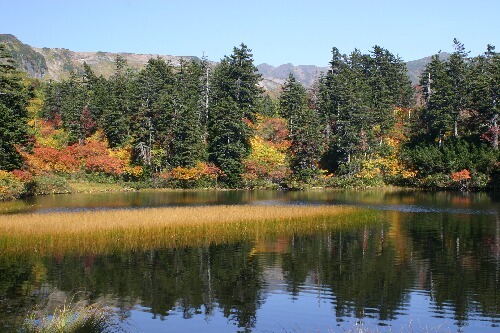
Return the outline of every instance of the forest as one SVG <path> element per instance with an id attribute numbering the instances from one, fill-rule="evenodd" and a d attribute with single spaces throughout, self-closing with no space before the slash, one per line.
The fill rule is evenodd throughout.
<path id="1" fill-rule="evenodd" d="M 71 182 L 119 183 L 130 188 L 231 188 L 302 189 L 312 187 L 360 188 L 394 186 L 432 189 L 477 190 L 496 190 L 500 185 L 499 134 L 500 55 L 491 44 L 482 55 L 471 57 L 462 43 L 455 39 L 453 52 L 446 61 L 435 55 L 422 73 L 419 84 L 412 86 L 403 60 L 386 49 L 375 45 L 366 55 L 356 49 L 349 54 L 343 54 L 334 47 L 328 72 L 322 74 L 311 88 L 305 89 L 291 74 L 283 85 L 277 98 L 265 92 L 259 84 L 260 77 L 253 62 L 252 50 L 242 43 L 215 65 L 206 59 L 182 61 L 178 67 L 160 58 L 151 58 L 143 69 L 133 70 L 120 55 L 115 59 L 115 73 L 110 77 L 96 76 L 89 65 L 85 64 L 83 73 L 72 73 L 69 79 L 57 82 L 29 78 L 17 70 L 5 46 L 0 44 L 0 200 L 40 194 L 72 192 Z"/>

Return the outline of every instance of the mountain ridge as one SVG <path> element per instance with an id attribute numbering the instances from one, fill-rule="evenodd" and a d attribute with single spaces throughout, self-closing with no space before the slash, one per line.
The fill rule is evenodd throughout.
<path id="1" fill-rule="evenodd" d="M 23 43 L 12 34 L 0 34 L 0 42 L 6 45 L 8 50 L 12 55 L 20 70 L 25 71 L 29 76 L 46 81 L 50 80 L 59 81 L 68 78 L 72 71 L 78 74 L 83 73 L 83 62 L 87 63 L 98 76 L 110 77 L 114 72 L 114 61 L 118 55 L 122 56 L 131 68 L 138 70 L 145 66 L 150 58 L 161 58 L 177 66 L 181 60 L 200 60 L 195 56 L 175 56 L 171 55 L 104 52 L 100 51 L 94 52 L 82 52 L 74 51 L 64 48 L 37 48 Z M 262 77 L 261 85 L 269 92 L 277 92 L 291 73 L 295 76 L 296 80 L 308 88 L 312 86 L 321 73 L 326 73 L 329 68 L 313 65 L 294 65 L 290 63 L 274 66 L 263 63 L 256 66 Z M 413 84 L 418 84 L 418 77 L 424 69 L 426 64 L 431 61 L 431 56 L 416 60 L 406 62 L 409 76 Z M 444 52 L 439 54 L 441 59 L 446 59 L 450 55 Z"/>

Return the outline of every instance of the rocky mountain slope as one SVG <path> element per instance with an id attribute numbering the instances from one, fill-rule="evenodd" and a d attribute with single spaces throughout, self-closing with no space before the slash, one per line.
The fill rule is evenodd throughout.
<path id="1" fill-rule="evenodd" d="M 27 72 L 29 76 L 45 80 L 53 80 L 58 81 L 69 77 L 71 71 L 78 73 L 83 71 L 83 63 L 85 62 L 93 69 L 96 74 L 108 77 L 114 73 L 114 61 L 118 55 L 123 56 L 131 68 L 138 69 L 142 68 L 150 58 L 159 57 L 177 66 L 181 59 L 190 60 L 199 58 L 191 56 L 178 56 L 151 54 L 116 53 L 102 52 L 76 52 L 62 48 L 35 48 L 21 42 L 15 36 L 8 34 L 0 34 L 0 43 L 6 44 L 8 50 L 16 61 L 20 70 Z M 263 79 L 261 84 L 267 91 L 276 93 L 287 78 L 292 72 L 296 79 L 306 87 L 310 87 L 321 73 L 326 73 L 329 67 L 320 67 L 313 65 L 303 65 L 295 66 L 289 63 L 276 67 L 265 63 L 257 66 L 258 71 L 262 74 Z M 419 60 L 407 62 L 408 73 L 414 85 L 418 82 L 418 77 L 432 57 L 427 57 Z M 440 57 L 444 59 L 450 55 L 446 53 L 440 53 Z"/>

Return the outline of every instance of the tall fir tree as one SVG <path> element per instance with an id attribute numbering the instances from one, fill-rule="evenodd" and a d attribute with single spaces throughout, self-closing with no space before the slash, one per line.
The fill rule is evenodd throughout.
<path id="1" fill-rule="evenodd" d="M 110 146 L 113 147 L 119 146 L 127 141 L 129 134 L 129 127 L 133 109 L 131 104 L 133 94 L 133 76 L 128 67 L 126 60 L 121 56 L 117 56 L 115 63 L 116 69 L 115 74 L 109 79 L 110 93 L 110 100 L 102 116 L 102 122 L 103 129 Z"/>
<path id="2" fill-rule="evenodd" d="M 260 77 L 253 63 L 251 51 L 245 44 L 241 44 L 239 48 L 235 47 L 232 54 L 224 57 L 214 70 L 211 81 L 208 129 L 208 146 L 209 160 L 219 167 L 225 174 L 223 181 L 228 187 L 237 187 L 241 185 L 241 175 L 244 170 L 242 160 L 249 154 L 250 148 L 249 139 L 252 135 L 251 130 L 246 121 L 254 121 L 256 112 L 258 99 L 261 93 L 258 84 Z"/>
<path id="3" fill-rule="evenodd" d="M 486 129 L 478 129 L 480 135 L 482 135 L 490 141 L 494 150 L 498 150 L 499 144 L 499 130 L 498 126 L 500 110 L 500 54 L 495 51 L 495 46 L 488 45 L 485 54 L 474 58 L 472 63 L 471 70 L 472 82 L 471 87 L 473 108 L 477 110 L 482 120 L 481 124 L 486 124 Z"/>
<path id="4" fill-rule="evenodd" d="M 75 72 L 71 72 L 69 80 L 61 82 L 61 87 L 63 98 L 60 112 L 63 128 L 67 131 L 70 145 L 77 142 L 82 142 L 84 138 L 84 132 L 81 120 L 83 111 L 86 105 L 84 88 L 82 84 L 82 80 Z"/>
<path id="5" fill-rule="evenodd" d="M 468 52 L 465 51 L 464 45 L 455 38 L 453 42 L 455 50 L 451 55 L 447 63 L 447 72 L 450 83 L 449 82 L 451 88 L 449 101 L 451 105 L 451 116 L 453 120 L 453 135 L 456 139 L 459 135 L 458 126 L 459 118 L 462 112 L 470 105 L 469 70 Z"/>
<path id="6" fill-rule="evenodd" d="M 13 170 L 22 166 L 22 159 L 16 148 L 17 145 L 25 145 L 28 141 L 28 131 L 27 120 L 28 114 L 26 108 L 29 97 L 28 93 L 23 85 L 22 80 L 19 74 L 15 69 L 14 62 L 11 56 L 6 50 L 4 44 L 0 44 L 0 141 L 0 170 Z"/>
<path id="7" fill-rule="evenodd" d="M 178 105 L 172 123 L 172 131 L 173 139 L 172 144 L 171 165 L 176 166 L 191 167 L 195 166 L 197 162 L 202 162 L 206 160 L 206 145 L 204 141 L 205 131 L 205 113 L 203 101 L 204 81 L 204 73 L 202 65 L 193 61 L 189 62 L 181 61 L 179 70 L 176 75 L 176 89 L 178 97 Z"/>
<path id="8" fill-rule="evenodd" d="M 168 102 L 173 93 L 175 77 L 173 65 L 159 57 L 157 58 L 151 58 L 146 65 L 139 73 L 137 77 L 137 88 L 135 98 L 139 103 L 136 104 L 131 119 L 132 137 L 134 149 L 134 159 L 157 172 L 166 167 L 168 163 L 167 159 L 171 143 L 171 120 L 173 111 Z"/>
<path id="9" fill-rule="evenodd" d="M 327 149 L 322 159 L 321 165 L 331 171 L 336 171 L 343 163 L 348 166 L 349 173 L 351 162 L 356 159 L 368 158 L 379 150 L 382 145 L 383 139 L 389 135 L 395 124 L 394 107 L 408 107 L 413 93 L 404 63 L 385 49 L 375 46 L 370 54 L 362 54 L 357 48 L 347 56 L 341 54 L 337 48 L 332 48 L 332 58 L 328 73 L 320 79 L 318 90 L 318 100 L 317 104 L 322 121 L 327 145 Z"/>
<path id="10" fill-rule="evenodd" d="M 292 143 L 290 148 L 291 152 L 290 165 L 294 178 L 307 182 L 319 175 L 319 169 L 318 164 L 321 154 L 321 144 L 322 138 L 319 117 L 315 109 L 309 107 L 306 89 L 297 81 L 291 72 L 283 87 L 279 100 L 279 109 L 280 115 L 288 121 L 289 137 Z"/>
<path id="11" fill-rule="evenodd" d="M 427 65 L 425 71 L 421 74 L 420 84 L 423 88 L 422 99 L 423 97 L 425 107 L 422 114 L 423 120 L 427 127 L 427 132 L 431 141 L 437 140 L 440 146 L 442 143 L 442 139 L 445 134 L 451 131 L 453 124 L 452 109 L 449 99 L 451 95 L 451 88 L 446 70 L 446 65 L 444 61 L 440 60 L 439 55 L 434 55 L 431 60 Z"/>

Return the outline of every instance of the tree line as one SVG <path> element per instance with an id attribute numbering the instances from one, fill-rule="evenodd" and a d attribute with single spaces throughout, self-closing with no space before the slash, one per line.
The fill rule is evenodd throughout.
<path id="1" fill-rule="evenodd" d="M 243 43 L 215 65 L 205 59 L 179 62 L 176 66 L 159 58 L 151 58 L 142 70 L 132 70 L 121 55 L 115 59 L 115 72 L 110 78 L 98 77 L 86 63 L 81 73 L 72 73 L 66 81 L 46 83 L 24 78 L 16 71 L 4 46 L 0 46 L 0 113 L 2 117 L 0 169 L 10 173 L 59 171 L 38 166 L 50 159 L 36 154 L 56 156 L 49 148 L 61 151 L 66 147 L 87 144 L 91 139 L 101 142 L 129 168 L 134 168 L 133 180 L 167 179 L 179 186 L 190 186 L 204 174 L 224 187 L 299 187 L 313 185 L 338 186 L 373 186 L 387 184 L 440 188 L 487 188 L 495 185 L 498 171 L 498 96 L 500 92 L 500 56 L 490 44 L 483 55 L 470 57 L 463 44 L 454 39 L 455 50 L 446 61 L 435 55 L 422 73 L 419 85 L 412 87 L 403 59 L 376 45 L 366 55 L 356 49 L 347 55 L 334 48 L 328 72 L 322 74 L 312 88 L 306 89 L 290 74 L 276 100 L 267 95 L 259 85 L 261 78 L 253 62 L 252 51 Z M 97 166 L 84 171 L 106 173 L 108 169 Z"/>

